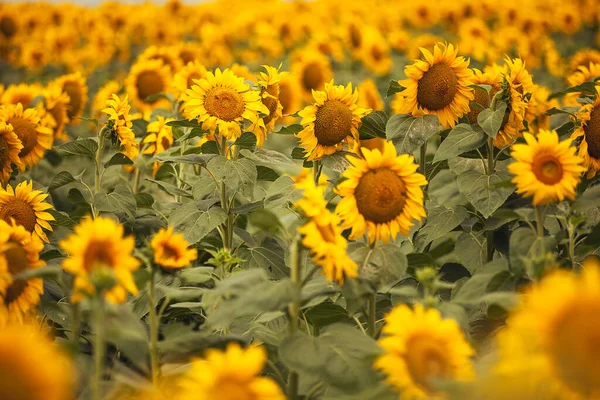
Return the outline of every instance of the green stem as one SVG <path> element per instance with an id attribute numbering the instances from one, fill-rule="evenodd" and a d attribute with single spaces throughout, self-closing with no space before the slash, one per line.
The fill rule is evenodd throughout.
<path id="1" fill-rule="evenodd" d="M 96 154 L 95 165 L 95 194 L 99 193 L 101 188 L 102 170 L 102 156 L 104 144 L 105 128 L 100 131 L 98 138 L 98 146 Z"/>
<path id="2" fill-rule="evenodd" d="M 315 185 L 318 185 L 320 177 L 322 170 L 322 160 L 318 159 L 313 161 L 313 173 Z"/>
<path id="3" fill-rule="evenodd" d="M 544 255 L 544 245 L 543 241 L 544 237 L 544 220 L 545 214 L 541 207 L 542 206 L 535 206 L 536 219 L 537 231 L 537 236 L 539 243 L 539 255 L 540 257 Z"/>
<path id="4" fill-rule="evenodd" d="M 419 172 L 425 176 L 426 176 L 426 162 L 427 146 L 427 142 L 425 142 L 420 148 L 419 168 Z"/>
<path id="5" fill-rule="evenodd" d="M 295 237 L 290 248 L 291 261 L 290 278 L 293 284 L 300 290 L 301 281 L 300 277 L 301 261 L 301 255 L 299 237 Z M 289 304 L 289 336 L 293 335 L 297 332 L 299 324 L 299 319 L 300 301 L 296 300 Z M 299 377 L 296 372 L 291 372 L 288 381 L 288 400 L 296 400 L 298 391 Z"/>
<path id="6" fill-rule="evenodd" d="M 487 167 L 487 175 L 492 176 L 495 171 L 494 147 L 492 138 L 488 137 L 487 141 L 488 147 L 487 162 L 488 160 Z M 494 251 L 493 244 L 493 238 L 494 232 L 490 230 L 486 232 L 486 245 L 487 249 L 486 254 L 486 258 L 487 262 L 493 261 L 493 255 Z"/>
<path id="7" fill-rule="evenodd" d="M 133 186 L 133 194 L 137 194 L 139 189 L 140 182 L 140 178 L 141 172 L 140 174 L 140 169 L 139 167 L 135 169 L 134 181 Z"/>
<path id="8" fill-rule="evenodd" d="M 81 325 L 81 315 L 79 302 L 71 305 L 72 316 L 71 325 L 72 323 L 71 330 L 72 334 L 71 338 L 73 350 L 77 353 L 79 352 L 79 341 Z"/>
<path id="9" fill-rule="evenodd" d="M 150 354 L 151 362 L 152 380 L 154 385 L 157 385 L 161 375 L 158 352 L 158 341 L 159 321 L 157 317 L 155 300 L 156 298 L 155 290 L 156 282 L 156 277 L 158 268 L 156 266 L 152 266 L 151 279 L 149 282 L 149 291 L 148 296 L 149 308 L 150 330 Z"/>
<path id="10" fill-rule="evenodd" d="M 569 257 L 571 261 L 571 265 L 573 269 L 575 266 L 575 227 L 571 223 L 570 221 L 568 226 L 569 248 Z"/>
<path id="11" fill-rule="evenodd" d="M 368 295 L 368 315 L 367 332 L 371 337 L 375 338 L 376 334 L 376 298 L 377 294 L 376 291 Z"/>
<path id="12" fill-rule="evenodd" d="M 101 386 L 103 378 L 103 370 L 105 354 L 104 331 L 104 301 L 101 295 L 98 295 L 96 299 L 95 320 L 94 328 L 95 330 L 94 357 L 94 373 L 92 381 L 92 386 L 93 400 L 101 400 L 103 399 Z"/>

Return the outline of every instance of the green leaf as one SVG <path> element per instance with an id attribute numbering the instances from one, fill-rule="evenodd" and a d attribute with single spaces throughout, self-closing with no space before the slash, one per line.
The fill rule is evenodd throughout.
<path id="1" fill-rule="evenodd" d="M 201 284 L 209 281 L 213 279 L 213 275 L 214 267 L 196 267 L 194 268 L 186 268 L 182 270 L 180 276 L 183 281 L 190 284 Z"/>
<path id="2" fill-rule="evenodd" d="M 49 190 L 53 190 L 68 184 L 76 181 L 72 174 L 67 171 L 61 171 L 54 177 L 50 183 L 48 188 Z"/>
<path id="3" fill-rule="evenodd" d="M 67 199 L 72 202 L 79 205 L 84 205 L 89 206 L 90 202 L 79 189 L 75 188 L 71 188 L 68 193 L 67 195 Z"/>
<path id="4" fill-rule="evenodd" d="M 333 154 L 323 158 L 323 166 L 332 170 L 340 174 L 344 172 L 351 164 L 347 157 L 347 156 L 351 155 L 355 156 L 352 153 L 344 151 L 340 151 Z"/>
<path id="5" fill-rule="evenodd" d="M 266 269 L 271 277 L 275 279 L 280 279 L 289 276 L 289 269 L 285 262 L 285 251 L 278 241 L 272 238 L 265 238 L 259 246 L 255 247 L 241 248 L 238 252 L 239 257 L 245 260 L 244 265 L 247 269 L 258 268 Z"/>
<path id="6" fill-rule="evenodd" d="M 280 172 L 288 173 L 295 176 L 299 171 L 301 167 L 295 164 L 293 160 L 277 151 L 262 148 L 258 148 L 252 152 L 247 149 L 241 149 L 240 154 L 249 159 L 253 160 L 256 164 L 268 167 Z"/>
<path id="7" fill-rule="evenodd" d="M 511 175 L 506 171 L 499 171 L 491 175 L 483 174 L 477 171 L 469 170 L 459 175 L 457 180 L 459 189 L 461 192 L 482 215 L 486 218 L 490 217 L 498 208 L 502 206 L 514 190 L 514 186 L 504 187 L 498 184 L 505 182 L 510 181 Z"/>
<path id="8" fill-rule="evenodd" d="M 443 169 L 430 180 L 427 192 L 430 199 L 437 204 L 442 204 L 449 208 L 459 205 L 466 205 L 469 201 L 460 193 L 457 182 L 457 176 L 451 171 L 447 169 Z"/>
<path id="9" fill-rule="evenodd" d="M 149 357 L 149 352 L 147 328 L 133 312 L 130 305 L 126 304 L 117 306 L 111 305 L 107 307 L 107 311 L 103 320 L 103 328 L 105 331 L 106 341 L 116 346 L 123 354 L 127 358 L 143 371 L 148 371 L 147 361 Z"/>
<path id="10" fill-rule="evenodd" d="M 240 215 L 252 213 L 253 212 L 264 208 L 264 204 L 263 200 L 258 200 L 260 201 L 251 202 L 243 204 L 241 204 L 231 208 L 230 210 L 232 214 Z"/>
<path id="11" fill-rule="evenodd" d="M 489 137 L 495 138 L 502 125 L 503 120 L 507 109 L 507 104 L 503 102 L 500 102 L 496 110 L 488 109 L 483 110 L 479 113 L 478 118 L 478 124 L 484 131 Z"/>
<path id="12" fill-rule="evenodd" d="M 259 166 L 256 166 L 257 172 L 257 180 L 260 181 L 269 181 L 273 182 L 281 176 L 278 173 L 271 169 L 267 167 L 261 165 L 257 165 Z"/>
<path id="13" fill-rule="evenodd" d="M 62 269 L 58 266 L 48 266 L 39 268 L 32 269 L 28 269 L 14 276 L 14 280 L 25 281 L 32 279 L 41 278 L 52 278 L 57 277 L 60 273 Z"/>
<path id="14" fill-rule="evenodd" d="M 104 164 L 104 168 L 108 168 L 112 166 L 119 165 L 133 165 L 133 161 L 123 154 L 121 153 L 115 153 L 111 158 L 111 159 Z"/>
<path id="15" fill-rule="evenodd" d="M 433 208 L 427 210 L 427 219 L 424 225 L 419 231 L 415 241 L 415 247 L 420 251 L 424 250 L 426 245 L 450 232 L 463 222 L 467 215 L 467 208 L 460 206 L 450 209 L 443 206 L 433 206 Z"/>
<path id="16" fill-rule="evenodd" d="M 291 124 L 293 125 L 286 126 L 282 126 L 279 131 L 274 132 L 278 134 L 282 134 L 286 135 L 291 134 L 295 135 L 303 130 L 303 126 L 300 124 Z"/>
<path id="17" fill-rule="evenodd" d="M 561 91 L 556 92 L 552 94 L 548 97 L 548 100 L 553 100 L 551 99 L 562 97 L 569 93 L 575 93 L 579 92 L 588 93 L 595 93 L 597 83 L 592 81 L 588 81 L 578 85 L 574 86 Z"/>
<path id="18" fill-rule="evenodd" d="M 112 193 L 98 193 L 95 198 L 95 204 L 99 211 L 104 212 L 109 212 L 118 214 L 123 213 L 127 221 L 131 224 L 134 222 L 136 213 L 137 204 L 133 195 L 127 187 L 123 186 L 118 186 Z"/>
<path id="19" fill-rule="evenodd" d="M 454 253 L 461 263 L 471 274 L 485 263 L 487 254 L 487 249 L 486 238 L 484 234 L 473 232 L 463 232 L 457 240 L 454 249 Z"/>
<path id="20" fill-rule="evenodd" d="M 484 295 L 488 293 L 489 289 L 488 288 L 494 278 L 501 274 L 509 273 L 509 265 L 506 259 L 496 259 L 482 266 L 477 272 L 453 293 L 452 302 L 462 304 L 473 304 L 481 302 Z"/>
<path id="21" fill-rule="evenodd" d="M 54 147 L 53 149 L 62 157 L 70 156 L 74 155 L 87 157 L 93 159 L 95 158 L 98 147 L 98 144 L 96 140 L 92 138 L 87 138 L 85 139 L 80 139 L 62 144 Z"/>
<path id="22" fill-rule="evenodd" d="M 207 168 L 218 181 L 225 183 L 230 190 L 239 192 L 243 196 L 248 199 L 252 197 L 257 178 L 257 172 L 255 164 L 250 160 L 246 158 L 238 160 L 229 160 L 222 156 L 218 156 L 209 161 Z"/>
<path id="23" fill-rule="evenodd" d="M 202 144 L 201 149 L 203 154 L 213 154 L 217 155 L 221 153 L 220 152 L 218 146 L 216 142 L 211 140 L 206 142 Z"/>
<path id="24" fill-rule="evenodd" d="M 466 124 L 459 124 L 451 130 L 447 137 L 441 143 L 434 156 L 433 162 L 438 162 L 458 156 L 468 151 L 477 149 L 486 142 L 486 135 L 482 132 L 474 131 L 470 125 Z"/>
<path id="25" fill-rule="evenodd" d="M 46 211 L 49 212 L 55 219 L 54 221 L 50 221 L 51 225 L 56 226 L 61 226 L 69 229 L 73 229 L 76 224 L 70 217 L 67 213 L 59 211 L 52 209 L 50 209 Z"/>
<path id="26" fill-rule="evenodd" d="M 134 196 L 135 201 L 138 208 L 152 208 L 152 207 L 154 203 L 154 199 L 150 194 L 144 193 L 136 193 Z"/>
<path id="27" fill-rule="evenodd" d="M 302 197 L 299 191 L 295 188 L 295 184 L 292 178 L 288 176 L 281 176 L 272 183 L 270 187 L 269 187 L 265 196 L 265 208 L 271 209 L 284 206 L 289 203 L 293 203 Z"/>
<path id="28" fill-rule="evenodd" d="M 190 164 L 197 165 L 206 166 L 211 159 L 216 156 L 212 154 L 186 154 L 188 155 L 174 156 L 155 156 L 156 159 L 162 162 L 169 163 L 173 163 Z"/>
<path id="29" fill-rule="evenodd" d="M 556 115 L 565 114 L 571 116 L 575 116 L 575 114 L 566 110 L 561 109 L 554 107 L 553 107 L 545 112 L 546 113 L 544 114 L 549 116 Z"/>
<path id="30" fill-rule="evenodd" d="M 206 135 L 209 131 L 201 129 L 202 128 L 192 128 L 190 131 L 182 135 L 178 138 L 176 139 L 180 142 L 181 142 Z"/>
<path id="31" fill-rule="evenodd" d="M 308 321 L 314 326 L 321 328 L 334 323 L 350 321 L 350 317 L 344 308 L 331 302 L 324 302 L 305 311 L 305 315 Z"/>
<path id="32" fill-rule="evenodd" d="M 388 86 L 388 89 L 386 93 L 386 97 L 389 97 L 394 95 L 397 93 L 401 92 L 406 89 L 405 88 L 399 84 L 399 82 L 395 80 L 391 80 Z"/>
<path id="33" fill-rule="evenodd" d="M 257 139 L 254 133 L 250 132 L 244 132 L 234 143 L 234 145 L 239 147 L 241 149 L 251 149 L 255 147 L 257 143 Z"/>
<path id="34" fill-rule="evenodd" d="M 201 125 L 196 121 L 192 121 L 185 119 L 180 119 L 182 120 L 178 120 L 167 122 L 166 124 L 167 126 L 176 127 L 193 128 L 197 128 L 202 129 Z"/>
<path id="35" fill-rule="evenodd" d="M 132 129 L 134 133 L 135 137 L 142 137 L 146 136 L 147 131 L 147 127 L 149 123 L 149 122 L 143 119 L 137 119 L 132 121 Z"/>
<path id="36" fill-rule="evenodd" d="M 296 147 L 292 150 L 291 154 L 291 158 L 297 160 L 302 160 L 306 158 L 307 157 L 305 151 L 302 147 Z"/>
<path id="37" fill-rule="evenodd" d="M 193 197 L 191 193 L 189 191 L 179 188 L 175 185 L 164 182 L 157 180 L 146 178 L 147 181 L 157 184 L 161 189 L 170 194 L 174 196 L 181 196 L 191 198 Z"/>
<path id="38" fill-rule="evenodd" d="M 202 239 L 214 229 L 225 221 L 227 216 L 224 210 L 216 206 L 212 206 L 211 202 L 200 201 L 187 203 L 177 209 L 169 216 L 169 224 L 175 227 L 176 231 L 183 233 L 187 241 L 193 245 Z"/>
<path id="39" fill-rule="evenodd" d="M 373 111 L 361 119 L 362 124 L 359 128 L 359 136 L 361 140 L 376 138 L 386 138 L 386 125 L 388 121 L 388 117 L 384 111 Z"/>
<path id="40" fill-rule="evenodd" d="M 587 188 L 581 195 L 577 197 L 573 204 L 573 209 L 579 212 L 583 213 L 593 208 L 598 207 L 599 203 L 598 200 L 600 197 L 600 184 L 592 187 Z"/>
<path id="41" fill-rule="evenodd" d="M 393 142 L 399 154 L 410 154 L 421 146 L 431 137 L 439 131 L 439 121 L 436 115 L 426 115 L 416 118 L 409 115 L 393 115 L 388 121 L 386 128 L 386 137 Z"/>

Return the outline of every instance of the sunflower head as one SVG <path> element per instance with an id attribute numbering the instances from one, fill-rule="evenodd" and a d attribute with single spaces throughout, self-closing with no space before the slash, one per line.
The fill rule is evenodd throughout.
<path id="1" fill-rule="evenodd" d="M 368 78 L 363 81 L 357 88 L 358 92 L 358 96 L 357 105 L 362 108 L 366 109 L 379 110 L 384 110 L 384 105 L 383 100 L 375 83 L 372 79 Z"/>
<path id="2" fill-rule="evenodd" d="M 578 153 L 584 160 L 584 165 L 588 171 L 588 178 L 593 178 L 600 169 L 600 85 L 596 85 L 596 98 L 594 103 L 584 105 L 576 114 L 579 124 L 571 137 L 573 139 L 581 138 Z"/>
<path id="3" fill-rule="evenodd" d="M 137 62 L 140 62 L 154 60 L 160 60 L 165 65 L 169 67 L 172 74 L 176 73 L 178 71 L 182 68 L 183 64 L 175 47 L 165 46 L 149 46 L 138 56 Z"/>
<path id="4" fill-rule="evenodd" d="M 133 160 L 139 155 L 139 145 L 135 139 L 135 135 L 132 129 L 133 124 L 131 115 L 129 114 L 130 108 L 127 94 L 122 100 L 115 94 L 113 94 L 111 99 L 107 100 L 106 107 L 103 111 L 108 117 L 109 122 L 107 126 L 109 126 L 111 132 L 115 134 L 117 140 L 113 140 L 121 144 L 124 149 L 124 154 L 129 158 Z"/>
<path id="5" fill-rule="evenodd" d="M 92 114 L 96 119 L 102 115 L 102 111 L 106 106 L 107 101 L 111 99 L 113 94 L 117 94 L 121 91 L 122 85 L 116 81 L 112 80 L 106 82 L 103 86 L 99 88 L 93 100 L 91 108 L 92 110 Z"/>
<path id="6" fill-rule="evenodd" d="M 34 98 L 42 94 L 43 88 L 36 84 L 31 85 L 22 83 L 17 85 L 10 85 L 6 88 L 1 97 L 1 104 L 15 104 L 21 103 L 25 109 L 30 107 L 32 102 Z"/>
<path id="7" fill-rule="evenodd" d="M 281 77 L 288 73 L 282 73 L 276 68 L 264 65 L 266 72 L 259 72 L 258 75 L 259 78 L 257 83 L 260 88 L 260 93 L 261 101 L 268 110 L 268 115 L 261 119 L 262 123 L 260 123 L 253 129 L 258 139 L 257 146 L 262 146 L 267 134 L 273 131 L 277 121 L 283 117 L 283 107 L 279 99 L 280 93 L 280 85 Z"/>
<path id="8" fill-rule="evenodd" d="M 575 190 L 580 180 L 583 170 L 583 159 L 575 154 L 577 149 L 571 145 L 572 141 L 569 139 L 559 142 L 558 134 L 554 131 L 542 131 L 538 133 L 537 138 L 528 133 L 524 134 L 526 144 L 513 144 L 511 154 L 515 161 L 508 166 L 508 170 L 515 176 L 512 181 L 516 184 L 518 193 L 525 197 L 533 196 L 533 205 L 546 204 L 567 199 L 575 199 Z"/>
<path id="9" fill-rule="evenodd" d="M 59 77 L 56 81 L 56 83 L 69 98 L 69 103 L 67 107 L 67 111 L 69 118 L 73 120 L 71 124 L 77 124 L 81 121 L 77 118 L 82 115 L 86 104 L 88 100 L 88 87 L 84 78 L 80 72 L 77 72 Z"/>
<path id="10" fill-rule="evenodd" d="M 19 154 L 23 148 L 22 144 L 11 125 L 0 119 L 0 184 L 7 182 L 10 178 L 12 171 L 12 165 L 13 163 L 19 166 L 21 162 L 19 156 Z"/>
<path id="11" fill-rule="evenodd" d="M 173 269 L 189 266 L 193 261 L 197 259 L 197 248 L 189 249 L 189 244 L 181 233 L 174 233 L 174 228 L 170 227 L 166 229 L 160 229 L 152 239 L 151 244 L 154 254 L 154 262 L 164 268 Z"/>
<path id="12" fill-rule="evenodd" d="M 170 108 L 170 102 L 164 98 L 153 99 L 150 97 L 166 92 L 169 88 L 171 80 L 171 73 L 170 68 L 159 59 L 154 59 L 150 60 L 141 60 L 133 65 L 130 70 L 125 82 L 127 92 L 131 99 L 133 106 L 148 116 L 155 108 Z"/>
<path id="13" fill-rule="evenodd" d="M 44 107 L 46 114 L 50 116 L 52 122 L 51 125 L 54 132 L 54 138 L 65 141 L 69 139 L 65 132 L 65 125 L 70 122 L 67 111 L 70 100 L 68 95 L 64 92 L 55 84 L 50 83 L 44 91 Z"/>
<path id="14" fill-rule="evenodd" d="M 292 74 L 296 76 L 304 93 L 305 98 L 310 98 L 313 90 L 322 90 L 327 82 L 333 79 L 329 59 L 321 53 L 313 50 L 307 50 L 302 52 L 296 53 L 292 57 L 292 61 L 291 68 Z"/>
<path id="15" fill-rule="evenodd" d="M 179 100 L 184 100 L 185 92 L 194 85 L 194 81 L 205 77 L 207 71 L 203 64 L 198 61 L 191 61 L 178 71 L 173 78 L 173 91 Z"/>

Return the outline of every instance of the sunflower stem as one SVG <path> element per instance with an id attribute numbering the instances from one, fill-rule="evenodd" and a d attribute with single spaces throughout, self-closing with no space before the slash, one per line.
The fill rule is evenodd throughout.
<path id="1" fill-rule="evenodd" d="M 419 172 L 423 175 L 426 176 L 426 164 L 427 144 L 427 140 L 420 148 L 419 168 Z"/>
<path id="2" fill-rule="evenodd" d="M 535 206 L 536 219 L 537 231 L 537 239 L 539 242 L 538 250 L 539 248 L 539 255 L 541 258 L 544 254 L 544 219 L 545 215 L 544 210 L 542 210 L 541 206 Z"/>
<path id="3" fill-rule="evenodd" d="M 99 193 L 101 188 L 102 170 L 102 156 L 104 144 L 105 131 L 106 127 L 104 127 L 100 132 L 98 138 L 98 146 L 96 154 L 95 165 L 95 194 Z"/>
<path id="4" fill-rule="evenodd" d="M 139 167 L 135 169 L 134 181 L 133 186 L 133 194 L 137 194 L 139 189 L 140 179 L 140 174 L 141 176 L 140 169 Z"/>
<path id="5" fill-rule="evenodd" d="M 94 357 L 94 372 L 92 380 L 92 388 L 93 400 L 102 400 L 102 390 L 101 386 L 103 377 L 103 370 L 105 354 L 104 331 L 104 309 L 105 307 L 103 297 L 100 295 L 96 295 L 96 300 L 94 328 L 95 330 Z"/>
<path id="6" fill-rule="evenodd" d="M 299 237 L 298 236 L 293 239 L 290 249 L 291 261 L 290 278 L 293 284 L 297 287 L 298 291 L 300 290 L 301 281 L 300 277 L 301 261 L 302 254 L 301 254 Z M 297 332 L 299 324 L 299 318 L 300 302 L 299 299 L 290 303 L 289 308 L 289 336 L 293 335 Z M 296 372 L 291 372 L 289 376 L 288 385 L 288 399 L 292 400 L 296 400 L 297 396 L 299 377 Z"/>
<path id="7" fill-rule="evenodd" d="M 319 186 L 318 185 L 319 181 L 322 170 L 322 160 L 320 159 L 313 161 L 313 172 L 315 185 Z"/>
<path id="8" fill-rule="evenodd" d="M 572 268 L 576 267 L 575 266 L 575 226 L 569 220 L 567 231 L 568 229 L 569 249 L 569 256 L 571 263 Z"/>
<path id="9" fill-rule="evenodd" d="M 71 322 L 71 338 L 73 350 L 75 353 L 79 353 L 79 341 L 81 325 L 81 316 L 80 307 L 79 303 L 71 304 L 72 319 Z"/>
<path id="10" fill-rule="evenodd" d="M 158 341 L 159 321 L 157 317 L 155 300 L 156 298 L 155 292 L 156 284 L 156 278 L 158 267 L 153 265 L 151 268 L 151 278 L 149 282 L 148 302 L 149 304 L 150 334 L 150 355 L 151 361 L 152 381 L 155 386 L 157 385 L 161 375 L 158 353 Z"/>
<path id="11" fill-rule="evenodd" d="M 493 138 L 489 137 L 487 139 L 488 148 L 487 157 L 487 175 L 492 176 L 495 171 L 495 164 L 494 151 Z M 491 229 L 486 232 L 486 245 L 487 249 L 486 254 L 486 258 L 487 262 L 493 261 L 493 255 L 494 251 L 493 244 L 493 237 L 494 233 Z"/>
<path id="12" fill-rule="evenodd" d="M 368 315 L 367 332 L 371 337 L 375 338 L 376 334 L 376 300 L 377 292 L 375 291 L 369 295 L 368 300 Z"/>

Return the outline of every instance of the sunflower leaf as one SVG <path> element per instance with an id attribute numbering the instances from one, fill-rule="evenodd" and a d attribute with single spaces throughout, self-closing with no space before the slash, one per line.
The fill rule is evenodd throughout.
<path id="1" fill-rule="evenodd" d="M 192 245 L 196 243 L 202 239 L 218 226 L 226 220 L 227 216 L 224 210 L 217 206 L 210 206 L 208 205 L 215 202 L 198 201 L 189 203 L 177 208 L 169 217 L 169 224 L 175 227 L 176 230 L 184 234 L 186 240 Z"/>
<path id="2" fill-rule="evenodd" d="M 296 134 L 303 130 L 303 126 L 300 124 L 291 124 L 293 125 L 286 126 L 282 126 L 279 131 L 274 132 L 280 134 Z"/>
<path id="3" fill-rule="evenodd" d="M 393 142 L 399 154 L 410 154 L 424 144 L 427 140 L 438 132 L 440 127 L 438 118 L 434 115 L 425 115 L 417 118 L 404 114 L 399 114 L 391 116 L 386 125 L 386 137 Z"/>
<path id="4" fill-rule="evenodd" d="M 447 137 L 442 141 L 435 154 L 433 162 L 438 162 L 452 158 L 471 150 L 477 149 L 485 143 L 486 137 L 484 133 L 473 130 L 471 126 L 467 124 L 460 124 L 451 130 Z"/>
<path id="5" fill-rule="evenodd" d="M 404 88 L 406 87 L 401 86 L 398 81 L 394 80 L 391 80 L 389 84 L 388 89 L 386 93 L 386 97 L 388 97 L 392 96 L 397 93 L 401 92 L 406 89 Z"/>
<path id="6" fill-rule="evenodd" d="M 447 208 L 441 205 L 436 205 L 429 202 L 427 213 L 427 220 L 418 232 L 415 242 L 415 250 L 422 252 L 428 244 L 450 232 L 462 223 L 468 215 L 467 208 L 460 206 L 453 208 Z"/>
<path id="7" fill-rule="evenodd" d="M 194 128 L 198 128 L 202 129 L 201 125 L 197 122 L 192 120 L 182 119 L 181 120 L 177 120 L 168 122 L 165 124 L 168 126 L 175 127 Z"/>
<path id="8" fill-rule="evenodd" d="M 97 141 L 93 138 L 87 138 L 85 139 L 80 139 L 62 144 L 54 147 L 54 150 L 62 157 L 71 156 L 75 155 L 78 156 L 82 156 L 93 159 L 95 158 L 98 147 Z"/>
<path id="9" fill-rule="evenodd" d="M 155 156 L 156 159 L 162 162 L 169 163 L 173 163 L 190 164 L 197 165 L 206 166 L 211 159 L 216 156 L 212 154 L 187 154 L 180 156 Z"/>
<path id="10" fill-rule="evenodd" d="M 111 158 L 111 159 L 104 164 L 104 168 L 108 168 L 112 166 L 119 165 L 132 165 L 133 161 L 122 153 L 115 153 Z"/>
<path id="11" fill-rule="evenodd" d="M 489 109 L 482 110 L 478 116 L 478 124 L 484 131 L 489 137 L 495 138 L 502 125 L 507 108 L 507 104 L 501 101 L 495 110 Z"/>
<path id="12" fill-rule="evenodd" d="M 362 124 L 359 128 L 359 136 L 361 140 L 376 138 L 386 138 L 386 125 L 388 121 L 388 117 L 384 111 L 373 111 L 361 119 Z"/>
<path id="13" fill-rule="evenodd" d="M 54 177 L 50 183 L 48 188 L 49 190 L 53 190 L 68 184 L 76 181 L 72 174 L 67 171 L 61 171 Z"/>
<path id="14" fill-rule="evenodd" d="M 230 190 L 239 193 L 248 199 L 252 197 L 257 177 L 257 172 L 255 164 L 248 158 L 237 160 L 229 160 L 222 156 L 217 156 L 208 162 L 207 168 L 218 181 L 225 183 Z"/>
<path id="15" fill-rule="evenodd" d="M 458 186 L 460 191 L 479 212 L 486 218 L 490 217 L 497 209 L 501 207 L 514 190 L 514 185 L 505 187 L 499 183 L 510 181 L 511 175 L 506 171 L 499 171 L 491 175 L 483 174 L 474 170 L 468 170 L 459 175 L 457 180 Z"/>
<path id="16" fill-rule="evenodd" d="M 587 93 L 595 93 L 595 89 L 596 83 L 592 81 L 588 81 L 578 85 L 574 86 L 561 91 L 556 92 L 551 94 L 548 98 L 548 100 L 553 100 L 551 99 L 562 97 L 569 93 L 576 93 L 580 92 Z"/>
<path id="17" fill-rule="evenodd" d="M 244 132 L 234 143 L 234 145 L 239 147 L 241 149 L 251 149 L 255 147 L 257 143 L 257 139 L 254 133 L 250 132 Z"/>

